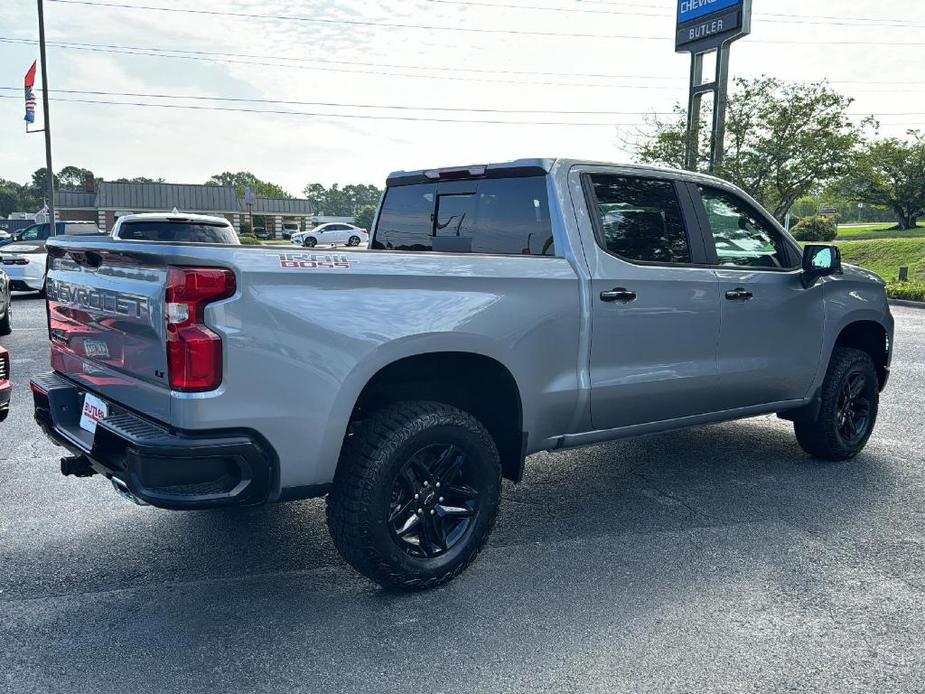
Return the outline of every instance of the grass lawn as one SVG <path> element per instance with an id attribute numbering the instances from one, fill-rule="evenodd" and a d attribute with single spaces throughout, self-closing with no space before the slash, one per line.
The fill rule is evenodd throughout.
<path id="1" fill-rule="evenodd" d="M 854 241 L 844 241 L 840 234 L 837 242 L 841 250 L 843 259 L 847 263 L 865 268 L 876 273 L 889 283 L 888 291 L 891 298 L 925 301 L 925 233 L 919 238 L 894 238 Z M 898 283 L 899 267 L 904 266 L 909 267 L 909 282 Z"/>
<path id="2" fill-rule="evenodd" d="M 918 228 L 914 230 L 900 231 L 891 230 L 893 224 L 888 223 L 884 224 L 879 224 L 845 227 L 847 226 L 840 226 L 838 232 L 838 241 L 909 238 L 925 238 L 925 225 L 920 224 Z"/>

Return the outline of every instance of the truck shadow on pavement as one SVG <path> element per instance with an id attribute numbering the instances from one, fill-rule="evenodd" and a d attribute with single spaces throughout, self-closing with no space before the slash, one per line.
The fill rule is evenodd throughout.
<path id="1" fill-rule="evenodd" d="M 876 441 L 857 460 L 836 465 L 812 460 L 798 448 L 789 424 L 770 417 L 608 443 L 580 450 L 535 455 L 528 459 L 525 481 L 518 485 L 505 483 L 499 517 L 487 550 L 523 545 L 547 545 L 564 541 L 623 535 L 639 535 L 639 551 L 644 551 L 646 535 L 754 523 L 780 523 L 811 534 L 849 528 L 876 510 L 878 491 L 891 484 L 889 468 L 878 461 Z M 375 590 L 373 584 L 357 578 L 337 554 L 327 534 L 322 499 L 241 509 L 188 512 L 175 512 L 136 507 L 115 497 L 104 480 L 96 476 L 89 481 L 55 478 L 65 485 L 79 485 L 96 510 L 84 504 L 69 515 L 79 537 L 68 538 L 66 546 L 55 547 L 55 540 L 46 539 L 39 548 L 22 547 L 22 552 L 51 552 L 57 559 L 57 569 L 80 578 L 81 591 L 102 591 L 165 582 L 245 580 L 249 577 L 328 569 Z M 43 592 L 41 585 L 54 577 L 38 577 L 26 593 Z M 491 559 L 482 558 L 468 572 L 478 574 Z M 26 557 L 10 557 L 13 567 Z"/>

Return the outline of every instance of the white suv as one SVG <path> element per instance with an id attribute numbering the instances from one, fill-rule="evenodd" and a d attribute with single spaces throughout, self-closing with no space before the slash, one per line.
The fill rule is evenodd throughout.
<path id="1" fill-rule="evenodd" d="M 357 246 L 363 243 L 367 243 L 369 238 L 367 230 L 347 223 L 334 222 L 321 225 L 309 231 L 293 234 L 291 238 L 291 244 L 307 247 L 313 247 L 321 244 Z"/>

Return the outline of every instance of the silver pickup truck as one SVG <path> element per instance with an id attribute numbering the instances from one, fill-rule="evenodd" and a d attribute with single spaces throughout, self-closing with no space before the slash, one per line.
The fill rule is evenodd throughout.
<path id="1" fill-rule="evenodd" d="M 804 250 L 755 201 L 724 181 L 686 172 L 578 161 L 535 159 L 501 164 L 397 173 L 389 177 L 367 250 L 300 249 L 72 238 L 50 240 L 47 292 L 52 372 L 32 381 L 36 418 L 49 436 L 72 452 L 61 461 L 64 474 L 105 476 L 124 496 L 169 510 L 253 504 L 327 495 L 327 521 L 338 550 L 357 570 L 387 587 L 431 587 L 455 577 L 474 559 L 488 537 L 498 510 L 502 478 L 520 481 L 527 455 L 624 437 L 771 413 L 794 422 L 798 444 L 813 457 L 839 461 L 855 457 L 871 437 L 890 365 L 893 325 L 882 280 L 867 271 L 842 265 L 837 247 L 810 245 Z"/>

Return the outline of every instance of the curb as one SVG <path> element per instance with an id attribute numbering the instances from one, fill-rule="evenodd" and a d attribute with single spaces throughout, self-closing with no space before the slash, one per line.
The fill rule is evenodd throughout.
<path id="1" fill-rule="evenodd" d="M 912 301 L 906 300 L 893 299 L 889 299 L 889 304 L 892 306 L 897 306 L 911 308 L 921 309 L 925 309 L 925 302 Z"/>

